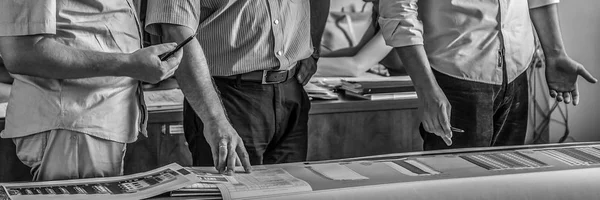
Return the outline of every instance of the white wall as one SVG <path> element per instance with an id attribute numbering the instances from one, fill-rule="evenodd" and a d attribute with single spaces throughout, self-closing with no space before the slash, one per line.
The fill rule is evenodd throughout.
<path id="1" fill-rule="evenodd" d="M 562 28 L 563 38 L 569 55 L 576 60 L 583 64 L 596 78 L 600 79 L 600 0 L 562 0 L 559 6 L 560 21 Z M 569 106 L 569 126 L 571 130 L 571 134 L 576 141 L 600 141 L 600 82 L 594 85 L 586 83 L 580 77 L 579 84 L 582 97 L 579 107 Z M 556 123 L 552 123 L 550 127 L 551 141 L 557 141 L 563 133 L 565 127 Z M 555 119 L 561 119 L 556 111 L 553 115 Z"/>

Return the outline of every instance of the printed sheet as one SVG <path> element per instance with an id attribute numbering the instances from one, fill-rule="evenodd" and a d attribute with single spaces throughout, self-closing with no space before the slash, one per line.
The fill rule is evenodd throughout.
<path id="1" fill-rule="evenodd" d="M 9 197 L 3 197 L 0 191 L 0 199 L 24 200 L 35 199 L 84 199 L 88 200 L 125 199 L 142 199 L 151 197 L 184 187 L 200 181 L 197 176 L 186 169 L 176 164 L 171 164 L 151 171 L 125 176 L 103 178 L 83 179 L 79 179 L 60 181 L 34 182 L 16 183 L 0 183 L 0 188 L 6 188 Z"/>

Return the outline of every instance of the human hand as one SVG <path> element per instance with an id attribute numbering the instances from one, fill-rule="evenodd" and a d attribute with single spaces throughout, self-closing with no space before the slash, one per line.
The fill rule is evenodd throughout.
<path id="1" fill-rule="evenodd" d="M 252 169 L 250 164 L 249 157 L 242 140 L 235 130 L 227 120 L 226 122 L 216 123 L 204 123 L 204 135 L 211 148 L 214 165 L 219 173 L 225 173 L 232 176 L 235 171 L 235 166 L 243 166 L 246 173 L 250 173 Z"/>
<path id="2" fill-rule="evenodd" d="M 138 50 L 129 55 L 130 61 L 130 67 L 124 72 L 127 76 L 153 84 L 165 79 L 173 75 L 179 64 L 183 55 L 182 50 L 177 51 L 173 56 L 164 61 L 160 61 L 160 55 L 165 54 L 175 49 L 177 43 L 168 43 L 164 44 L 156 45 L 141 49 Z"/>
<path id="3" fill-rule="evenodd" d="M 437 85 L 434 90 L 427 91 L 422 93 L 424 94 L 419 94 L 419 98 L 421 102 L 422 121 L 423 127 L 427 132 L 433 133 L 438 136 L 441 137 L 448 146 L 452 146 L 452 131 L 450 123 L 451 110 L 451 106 L 447 98 L 441 89 Z"/>
<path id="4" fill-rule="evenodd" d="M 299 69 L 295 69 L 297 70 L 296 77 L 299 83 L 303 85 L 305 85 L 309 82 L 310 78 L 314 75 L 317 70 L 317 63 L 316 58 L 315 58 L 311 56 L 307 58 L 300 61 Z"/>
<path id="5" fill-rule="evenodd" d="M 559 102 L 563 101 L 567 104 L 571 103 L 578 106 L 580 97 L 577 81 L 578 76 L 582 76 L 586 80 L 591 83 L 596 83 L 597 79 L 592 76 L 584 67 L 584 66 L 565 55 L 566 56 L 550 57 L 546 57 L 546 69 L 545 73 L 550 95 L 553 99 L 554 97 Z"/>

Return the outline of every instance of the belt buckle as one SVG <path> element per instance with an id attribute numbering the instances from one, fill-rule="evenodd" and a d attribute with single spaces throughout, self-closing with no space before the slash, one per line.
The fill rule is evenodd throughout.
<path id="1" fill-rule="evenodd" d="M 269 70 L 262 70 L 261 83 L 261 84 L 268 85 L 273 84 L 277 84 L 282 82 L 286 80 L 288 75 L 286 72 L 286 79 L 285 77 L 283 81 L 281 81 L 267 82 L 267 77 Z"/>

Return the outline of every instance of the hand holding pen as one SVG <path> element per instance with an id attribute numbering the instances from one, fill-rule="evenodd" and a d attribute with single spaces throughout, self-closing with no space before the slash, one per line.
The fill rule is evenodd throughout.
<path id="1" fill-rule="evenodd" d="M 196 33 L 187 38 L 176 46 L 173 50 L 167 53 L 160 56 L 160 60 L 163 61 L 167 60 L 168 59 L 173 55 L 178 52 L 181 48 L 191 41 L 197 34 L 198 33 Z"/>

